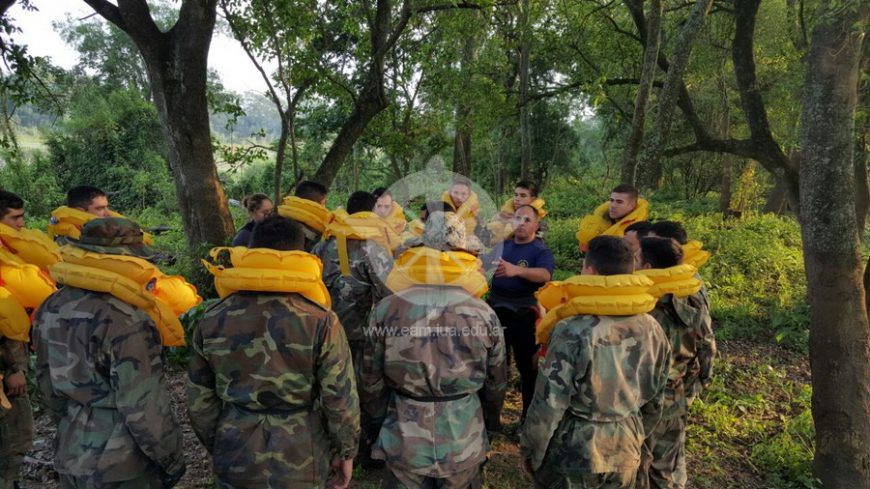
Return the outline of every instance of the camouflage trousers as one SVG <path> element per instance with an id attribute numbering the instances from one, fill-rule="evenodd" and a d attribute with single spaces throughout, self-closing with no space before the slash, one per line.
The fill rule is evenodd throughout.
<path id="1" fill-rule="evenodd" d="M 638 473 L 637 489 L 681 489 L 685 488 L 687 481 L 685 446 L 686 414 L 669 419 L 662 419 L 653 431 L 646 439 L 641 451 L 641 468 Z"/>
<path id="2" fill-rule="evenodd" d="M 435 478 L 393 469 L 389 469 L 389 475 L 385 480 L 387 488 L 392 489 L 480 489 L 482 486 L 482 465 L 477 467 L 457 473 L 445 478 Z"/>
<path id="3" fill-rule="evenodd" d="M 32 444 L 33 434 L 33 421 L 31 407 L 28 395 L 10 398 L 12 406 L 10 411 L 0 411 L 0 489 L 12 488 L 19 477 L 19 470 L 25 456 Z"/>
<path id="4" fill-rule="evenodd" d="M 614 473 L 594 473 L 578 475 L 565 475 L 549 469 L 543 464 L 533 475 L 535 487 L 539 489 L 634 489 L 637 470 L 631 470 Z"/>
<path id="5" fill-rule="evenodd" d="M 65 474 L 60 474 L 60 487 L 63 489 L 161 489 L 164 487 L 160 476 L 155 473 L 147 473 L 135 479 L 126 481 L 95 483 L 91 481 L 86 481 L 80 478 Z"/>

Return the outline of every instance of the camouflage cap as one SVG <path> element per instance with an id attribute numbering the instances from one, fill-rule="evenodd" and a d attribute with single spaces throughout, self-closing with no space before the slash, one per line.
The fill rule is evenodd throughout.
<path id="1" fill-rule="evenodd" d="M 480 247 L 476 246 L 481 242 L 476 239 L 468 239 L 466 231 L 466 227 L 463 219 L 453 212 L 448 212 L 436 211 L 429 215 L 426 221 L 424 233 L 422 237 L 422 241 L 424 246 L 444 251 L 457 251 L 457 250 L 474 252 L 479 251 Z"/>
<path id="2" fill-rule="evenodd" d="M 105 254 L 134 256 L 146 259 L 150 259 L 158 254 L 157 250 L 144 244 L 144 235 L 139 225 L 129 219 L 114 217 L 92 219 L 81 228 L 81 235 L 78 241 L 70 240 L 70 244 L 79 248 L 98 253 Z"/>

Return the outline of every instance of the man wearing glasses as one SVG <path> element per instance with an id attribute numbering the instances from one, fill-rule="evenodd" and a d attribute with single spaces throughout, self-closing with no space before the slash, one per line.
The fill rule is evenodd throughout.
<path id="1" fill-rule="evenodd" d="M 523 420 L 534 393 L 537 370 L 535 359 L 537 348 L 535 337 L 535 324 L 538 317 L 538 304 L 534 294 L 545 283 L 551 280 L 554 267 L 554 257 L 542 240 L 535 238 L 540 222 L 539 211 L 530 205 L 522 205 L 516 209 L 513 219 L 513 238 L 504 242 L 500 256 L 489 254 L 484 261 L 486 266 L 496 266 L 488 301 L 504 327 L 505 342 L 520 373 L 523 404 Z"/>

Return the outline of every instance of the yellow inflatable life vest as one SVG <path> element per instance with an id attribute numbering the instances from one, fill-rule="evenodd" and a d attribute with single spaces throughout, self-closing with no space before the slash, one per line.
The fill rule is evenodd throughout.
<path id="1" fill-rule="evenodd" d="M 297 293 L 327 308 L 331 307 L 331 299 L 328 291 L 322 280 L 322 263 L 318 257 L 302 251 L 283 251 L 261 248 L 231 247 L 219 247 L 211 250 L 210 257 L 215 261 L 221 252 L 229 252 L 232 267 L 218 266 L 203 260 L 204 265 L 215 278 L 215 286 L 221 299 L 238 291 L 277 292 Z"/>
<path id="2" fill-rule="evenodd" d="M 607 235 L 620 237 L 624 235 L 625 228 L 636 222 L 647 219 L 649 204 L 644 198 L 638 198 L 635 209 L 616 223 L 611 222 L 608 214 L 609 210 L 609 202 L 605 202 L 596 208 L 593 213 L 585 216 L 580 220 L 578 230 L 576 236 L 582 251 L 587 251 L 589 241 L 600 235 Z"/>
<path id="3" fill-rule="evenodd" d="M 51 267 L 51 274 L 59 283 L 88 290 L 110 294 L 122 301 L 142 309 L 151 317 L 159 330 L 163 346 L 181 346 L 185 344 L 184 332 L 178 317 L 202 301 L 194 286 L 186 282 L 183 277 L 165 275 L 156 266 L 139 257 L 93 253 L 67 244 L 59 249 L 64 260 Z"/>
<path id="4" fill-rule="evenodd" d="M 686 297 L 695 294 L 701 289 L 703 282 L 695 277 L 697 270 L 694 266 L 685 263 L 677 266 L 661 269 L 652 269 L 636 270 L 635 273 L 646 277 L 652 280 L 655 284 L 649 290 L 650 294 L 657 298 L 659 298 L 667 294 L 672 294 L 677 297 Z"/>
<path id="5" fill-rule="evenodd" d="M 401 235 L 407 226 L 406 218 L 403 209 L 397 202 L 393 201 L 392 204 L 392 208 L 390 214 L 385 219 L 395 232 L 397 235 Z"/>
<path id="6" fill-rule="evenodd" d="M 0 251 L 0 334 L 5 337 L 17 341 L 25 342 L 29 340 L 29 334 L 31 319 L 28 310 L 35 311 L 49 295 L 53 293 L 56 289 L 53 282 L 35 265 L 21 262 L 13 255 L 5 251 Z"/>
<path id="7" fill-rule="evenodd" d="M 684 245 L 682 247 L 684 255 L 682 263 L 691 265 L 698 269 L 699 269 L 707 262 L 711 255 L 709 251 L 703 250 L 703 245 L 700 241 L 694 240 L 690 240 Z"/>
<path id="8" fill-rule="evenodd" d="M 455 213 L 465 222 L 467 235 L 473 234 L 477 225 L 476 219 L 479 212 L 479 208 L 480 206 L 478 197 L 476 193 L 472 191 L 466 201 L 457 209 L 448 190 L 442 193 L 442 201 L 448 204 L 453 208 Z"/>
<path id="9" fill-rule="evenodd" d="M 282 204 L 278 206 L 278 214 L 295 220 L 306 225 L 319 233 L 323 233 L 330 219 L 330 213 L 325 206 L 321 205 L 320 203 L 294 196 L 283 197 Z"/>
<path id="10" fill-rule="evenodd" d="M 401 244 L 401 238 L 386 221 L 373 212 L 366 211 L 349 214 L 343 209 L 338 209 L 333 212 L 332 220 L 327 226 L 323 234 L 324 241 L 334 236 L 336 240 L 341 271 L 343 276 L 349 276 L 351 272 L 347 247 L 347 240 L 373 240 L 390 253 Z"/>
<path id="11" fill-rule="evenodd" d="M 408 226 L 405 235 L 405 239 L 422 237 L 424 233 L 425 229 L 425 224 L 422 220 L 418 219 L 414 219 L 408 223 Z"/>
<path id="12" fill-rule="evenodd" d="M 23 262 L 31 264 L 47 271 L 49 267 L 61 259 L 57 245 L 46 235 L 38 230 L 26 229 L 17 230 L 0 222 L 0 248 L 4 247 Z"/>
<path id="13" fill-rule="evenodd" d="M 595 315 L 620 316 L 639 314 L 653 311 L 657 301 L 648 291 L 654 284 L 652 280 L 644 276 L 628 274 L 606 276 L 598 275 L 584 275 L 574 276 L 564 281 L 547 282 L 535 295 L 539 303 L 548 311 L 537 326 L 536 337 L 538 343 L 544 345 L 548 343 L 554 327 L 560 321 L 569 317 L 588 314 Z"/>
<path id="14" fill-rule="evenodd" d="M 387 287 L 394 292 L 398 292 L 416 285 L 436 285 L 461 287 L 471 294 L 479 298 L 487 292 L 488 288 L 486 279 L 481 272 L 482 265 L 480 260 L 472 254 L 459 251 L 442 251 L 428 247 L 418 246 L 407 250 L 397 258 L 386 280 Z"/>
<path id="15" fill-rule="evenodd" d="M 63 236 L 75 240 L 79 240 L 81 235 L 81 228 L 88 222 L 99 217 L 81 210 L 64 206 L 62 206 L 52 211 L 50 222 L 48 226 L 48 234 L 51 239 L 55 239 L 58 236 Z M 143 243 L 149 246 L 153 246 L 153 235 L 143 232 Z M 123 215 L 114 211 L 109 211 L 112 217 L 126 218 Z"/>
<path id="16" fill-rule="evenodd" d="M 492 243 L 500 242 L 509 238 L 513 233 L 513 225 L 512 218 L 516 211 L 514 206 L 513 199 L 509 199 L 500 209 L 500 214 L 496 215 L 486 226 L 490 233 Z M 529 204 L 537 210 L 539 218 L 543 218 L 548 214 L 544 207 L 545 203 L 544 199 L 537 198 Z"/>

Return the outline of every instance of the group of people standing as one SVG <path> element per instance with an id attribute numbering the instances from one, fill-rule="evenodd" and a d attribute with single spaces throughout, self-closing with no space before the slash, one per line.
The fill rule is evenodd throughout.
<path id="1" fill-rule="evenodd" d="M 553 281 L 555 264 L 542 229 L 547 212 L 534 183 L 523 181 L 490 223 L 479 223 L 479 202 L 468 179 L 456 178 L 439 200 L 422 203 L 418 219 L 410 221 L 387 189 L 353 192 L 342 209 L 326 209 L 327 188 L 315 182 L 302 182 L 277 205 L 262 193 L 244 199 L 252 221 L 232 240 L 235 247 L 214 249 L 207 265 L 221 299 L 207 308 L 191 333 L 186 403 L 194 432 L 211 455 L 215 482 L 221 488 L 348 487 L 356 464 L 387 467 L 387 487 L 481 487 L 491 435 L 502 431 L 501 418 L 510 362 L 519 370 L 522 414 L 518 429 L 523 469 L 538 487 L 677 488 L 685 487 L 685 427 L 689 403 L 710 379 L 715 348 L 706 293 L 696 271 L 706 256 L 697 242 L 690 242 L 678 222 L 645 222 L 648 205 L 631 186 L 616 186 L 607 202 L 581 221 L 578 239 L 585 256 L 580 276 Z M 36 379 L 46 407 L 59 425 L 55 467 L 65 488 L 173 487 L 185 472 L 180 429 L 171 412 L 163 358 L 182 308 L 199 302 L 179 299 L 186 287 L 147 267 L 157 254 L 138 225 L 110 211 L 105 201 L 104 215 L 74 222 L 54 263 L 38 268 L 58 286 L 32 314 L 31 340 L 36 352 Z M 32 421 L 24 381 L 28 345 L 0 323 L 0 372 L 14 409 L 0 413 L 0 489 L 17 486 L 17 470 L 30 443 L 28 435 L 5 436 Z M 0 231 L 24 232 L 23 200 L 4 191 L 0 195 Z M 78 266 L 108 269 L 121 276 L 108 287 L 71 279 Z M 2 233 L 1 257 L 22 254 Z M 116 289 L 135 277 L 132 296 Z"/>

